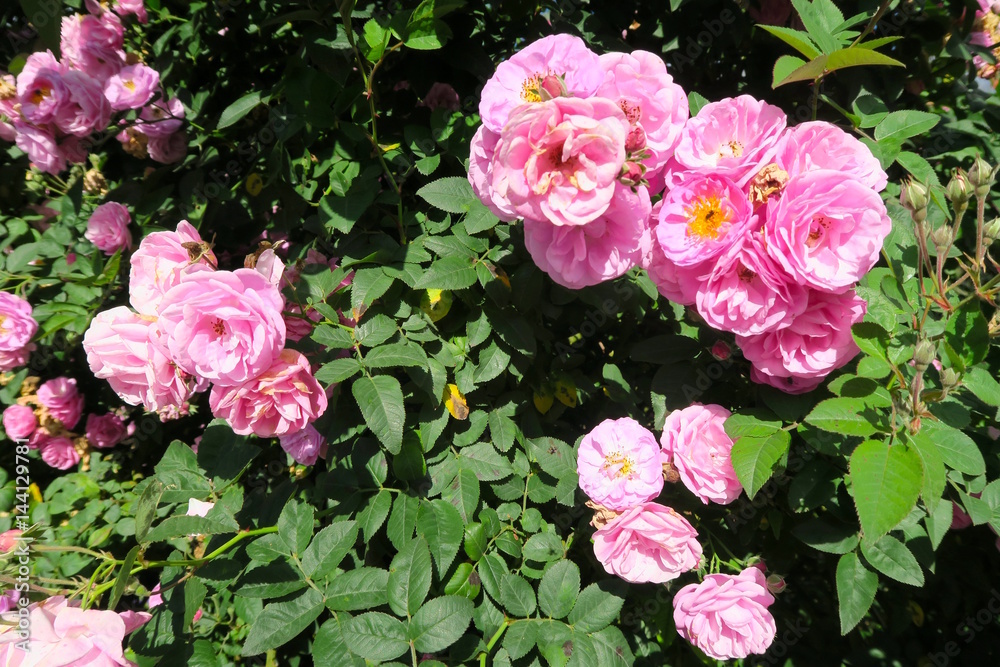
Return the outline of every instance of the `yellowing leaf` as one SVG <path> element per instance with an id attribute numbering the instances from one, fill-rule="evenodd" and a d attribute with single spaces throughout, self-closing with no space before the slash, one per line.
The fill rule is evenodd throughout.
<path id="1" fill-rule="evenodd" d="M 554 403 L 554 397 L 551 391 L 546 388 L 535 391 L 533 397 L 533 401 L 536 408 L 543 415 L 547 413 L 552 407 Z"/>
<path id="2" fill-rule="evenodd" d="M 426 313 L 434 323 L 445 317 L 449 312 L 453 302 L 453 298 L 451 292 L 447 290 L 433 289 L 427 289 L 421 298 L 420 305 L 421 310 Z"/>
<path id="3" fill-rule="evenodd" d="M 568 407 L 576 407 L 578 402 L 577 389 L 574 382 L 569 377 L 561 377 L 555 383 L 555 398 Z"/>
<path id="4" fill-rule="evenodd" d="M 470 413 L 466 399 L 455 384 L 448 384 L 445 389 L 444 394 L 444 402 L 447 409 L 452 416 L 459 420 L 463 420 L 467 419 Z"/>
<path id="5" fill-rule="evenodd" d="M 251 173 L 247 179 L 245 185 L 246 190 L 251 196 L 255 196 L 259 195 L 263 188 L 263 180 L 259 173 Z"/>

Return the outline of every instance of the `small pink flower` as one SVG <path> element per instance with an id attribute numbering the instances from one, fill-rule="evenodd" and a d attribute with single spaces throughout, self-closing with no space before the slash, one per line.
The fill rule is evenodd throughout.
<path id="1" fill-rule="evenodd" d="M 545 37 L 532 43 L 507 60 L 501 63 L 482 91 L 479 109 L 483 123 L 490 130 L 496 133 L 502 132 L 515 108 L 523 104 L 541 102 L 548 94 L 543 95 L 541 84 L 549 76 L 557 78 L 567 94 L 580 98 L 587 98 L 594 94 L 603 82 L 604 76 L 598 55 L 593 53 L 579 37 L 560 34 Z"/>
<path id="2" fill-rule="evenodd" d="M 187 221 L 181 221 L 174 232 L 155 232 L 142 239 L 136 252 L 132 255 L 129 282 L 130 304 L 142 315 L 156 316 L 164 294 L 180 282 L 182 276 L 189 272 L 199 270 L 193 267 L 203 265 L 213 267 L 217 265 L 216 255 L 211 251 L 193 253 L 183 244 L 198 244 L 203 242 L 197 230 Z M 198 259 L 192 261 L 192 255 Z"/>
<path id="3" fill-rule="evenodd" d="M 149 102 L 157 91 L 160 83 L 159 72 L 141 63 L 123 67 L 120 72 L 110 77 L 104 86 L 104 94 L 112 108 L 116 111 L 141 108 Z"/>
<path id="4" fill-rule="evenodd" d="M 95 209 L 88 221 L 85 237 L 106 255 L 112 255 L 116 252 L 128 248 L 131 244 L 131 235 L 128 229 L 131 220 L 127 207 L 117 202 L 106 202 Z"/>
<path id="5" fill-rule="evenodd" d="M 181 161 L 187 153 L 188 135 L 182 130 L 165 136 L 150 136 L 146 146 L 150 159 L 163 164 L 172 164 Z"/>
<path id="6" fill-rule="evenodd" d="M 16 547 L 23 532 L 22 530 L 16 529 L 11 529 L 0 534 L 0 553 L 8 553 Z"/>
<path id="7" fill-rule="evenodd" d="M 710 353 L 716 360 L 723 361 L 731 357 L 732 353 L 731 347 L 724 341 L 720 340 L 714 343 L 710 349 Z"/>
<path id="8" fill-rule="evenodd" d="M 822 121 L 813 121 L 800 124 L 785 131 L 778 144 L 774 161 L 792 177 L 810 171 L 825 169 L 836 171 L 844 178 L 851 178 L 880 193 L 887 185 L 887 177 L 880 164 L 865 144 L 833 124 Z"/>
<path id="9" fill-rule="evenodd" d="M 700 584 L 689 584 L 678 591 L 673 600 L 675 625 L 680 635 L 710 657 L 719 660 L 743 659 L 752 654 L 764 654 L 775 638 L 777 631 L 775 621 L 768 609 L 775 599 L 768 590 L 765 575 L 758 569 L 750 566 L 738 575 L 708 574 Z"/>
<path id="10" fill-rule="evenodd" d="M 431 111 L 438 109 L 445 109 L 449 111 L 457 111 L 460 107 L 460 97 L 453 87 L 447 83 L 435 82 L 431 87 L 422 102 L 422 106 L 428 107 Z"/>
<path id="11" fill-rule="evenodd" d="M 50 415 L 56 418 L 68 429 L 74 428 L 81 418 L 84 405 L 84 397 L 79 393 L 75 379 L 64 377 L 58 377 L 42 384 L 37 391 L 37 397 L 40 403 L 46 407 Z"/>
<path id="12" fill-rule="evenodd" d="M 580 488 L 595 502 L 611 510 L 622 511 L 633 508 L 658 496 L 664 486 L 661 449 L 653 434 L 631 418 L 622 418 L 616 420 L 606 419 L 585 436 L 580 444 L 577 463 Z"/>
<path id="13" fill-rule="evenodd" d="M 112 13 L 104 12 L 99 15 L 81 15 L 67 16 L 62 19 L 60 48 L 63 60 L 75 68 L 97 79 L 101 84 L 121 69 L 125 63 L 122 49 L 124 38 L 124 28 L 119 18 Z"/>
<path id="14" fill-rule="evenodd" d="M 146 8 L 144 6 L 144 0 L 114 0 L 113 5 L 113 9 L 119 16 L 124 17 L 128 15 L 135 15 L 137 19 L 140 23 L 148 23 L 148 16 Z"/>
<path id="15" fill-rule="evenodd" d="M 13 440 L 26 440 L 37 428 L 38 422 L 33 410 L 27 406 L 15 404 L 8 407 L 3 411 L 2 421 L 7 437 Z"/>
<path id="16" fill-rule="evenodd" d="M 62 436 L 52 437 L 48 436 L 41 439 L 38 446 L 42 460 L 50 466 L 60 470 L 67 470 L 76 466 L 81 458 L 73 443 L 69 438 Z"/>
<path id="17" fill-rule="evenodd" d="M 720 405 L 695 405 L 670 413 L 666 418 L 661 439 L 663 450 L 677 469 L 684 485 L 704 503 L 730 504 L 742 493 L 742 486 L 736 475 L 731 459 L 732 440 L 725 432 L 724 423 L 731 413 Z"/>
<path id="18" fill-rule="evenodd" d="M 325 456 L 328 446 L 325 439 L 311 423 L 300 431 L 280 436 L 279 441 L 282 448 L 287 453 L 299 464 L 309 466 L 315 465 L 318 458 Z"/>
<path id="19" fill-rule="evenodd" d="M 608 572 L 632 583 L 665 583 L 698 566 L 702 556 L 702 548 L 697 539 L 697 533 L 687 520 L 671 508 L 650 501 L 633 508 L 613 519 L 594 534 L 594 554 Z"/>
<path id="20" fill-rule="evenodd" d="M 188 504 L 186 516 L 205 517 L 210 510 L 215 506 L 215 502 L 207 502 L 198 500 L 194 498 L 190 498 Z"/>
<path id="21" fill-rule="evenodd" d="M 38 324 L 32 316 L 33 309 L 28 301 L 8 292 L 0 292 L 0 352 L 16 352 L 22 350 L 28 345 L 38 328 Z"/>
<path id="22" fill-rule="evenodd" d="M 143 108 L 139 116 L 140 123 L 135 128 L 151 138 L 166 137 L 175 133 L 181 129 L 185 115 L 185 110 L 182 103 L 176 98 L 171 98 L 166 101 L 158 101 Z"/>
<path id="23" fill-rule="evenodd" d="M 492 187 L 493 166 L 492 162 L 500 136 L 491 131 L 484 125 L 477 130 L 471 141 L 468 178 L 477 196 L 488 209 L 501 220 L 508 222 L 515 220 L 518 216 L 509 201 L 495 192 Z"/>
<path id="24" fill-rule="evenodd" d="M 104 95 L 102 85 L 86 73 L 72 69 L 64 75 L 63 79 L 68 96 L 56 113 L 54 121 L 60 131 L 79 137 L 84 137 L 92 133 L 106 129 L 110 122 L 112 109 Z"/>
<path id="25" fill-rule="evenodd" d="M 101 415 L 92 414 L 87 417 L 85 435 L 91 445 L 98 448 L 111 448 L 121 442 L 127 435 L 127 429 L 123 421 L 118 415 L 111 413 Z"/>
<path id="26" fill-rule="evenodd" d="M 620 108 L 609 100 L 601 98 L 584 99 L 559 97 L 548 101 L 516 108 L 502 134 L 493 159 L 491 186 L 497 195 L 508 200 L 518 215 L 559 225 L 583 225 L 600 217 L 610 205 L 625 158 L 624 146 L 629 124 Z"/>
<path id="27" fill-rule="evenodd" d="M 295 350 L 285 349 L 271 367 L 261 375 L 239 386 L 225 387 L 215 384 L 210 395 L 210 405 L 215 416 L 226 420 L 237 434 L 246 435 L 253 433 L 261 437 L 276 437 L 300 431 L 324 413 L 327 407 L 327 398 L 322 388 L 312 375 L 308 361 L 305 356 Z"/>
<path id="28" fill-rule="evenodd" d="M 50 51 L 42 51 L 30 54 L 16 82 L 17 96 L 16 101 L 20 103 L 20 113 L 11 115 L 15 119 L 22 115 L 25 121 L 35 125 L 40 125 L 54 121 L 58 113 L 69 103 L 69 94 L 65 78 L 69 72 L 66 67 L 58 63 Z"/>

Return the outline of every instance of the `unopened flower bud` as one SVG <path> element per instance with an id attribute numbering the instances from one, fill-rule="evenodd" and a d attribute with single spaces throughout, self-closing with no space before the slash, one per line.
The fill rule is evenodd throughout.
<path id="1" fill-rule="evenodd" d="M 959 384 L 960 378 L 959 374 L 951 368 L 946 368 L 940 374 L 942 386 L 946 389 L 951 389 L 955 387 Z"/>
<path id="2" fill-rule="evenodd" d="M 634 161 L 628 161 L 624 163 L 620 177 L 621 182 L 627 185 L 637 186 L 642 184 L 645 168 L 642 164 Z"/>
<path id="3" fill-rule="evenodd" d="M 921 372 L 925 371 L 936 358 L 936 346 L 931 342 L 925 339 L 920 341 L 917 345 L 914 352 L 914 365 L 917 371 Z"/>
<path id="4" fill-rule="evenodd" d="M 718 361 L 723 361 L 727 359 L 731 356 L 732 352 L 731 347 L 724 341 L 720 340 L 715 342 L 710 350 L 711 355 Z"/>
<path id="5" fill-rule="evenodd" d="M 934 246 L 938 255 L 945 255 L 947 252 L 953 240 L 952 232 L 951 228 L 946 225 L 941 226 L 928 233 L 928 239 Z"/>
<path id="6" fill-rule="evenodd" d="M 567 89 L 562 79 L 555 75 L 548 75 L 542 79 L 538 85 L 539 95 L 544 100 L 548 100 L 567 95 Z"/>
<path id="7" fill-rule="evenodd" d="M 1000 218 L 996 218 L 984 226 L 984 236 L 988 243 L 996 242 L 1000 237 Z"/>
<path id="8" fill-rule="evenodd" d="M 946 192 L 948 198 L 956 208 L 964 208 L 971 197 L 973 193 L 973 189 L 969 181 L 966 173 L 960 169 L 954 175 L 947 187 Z"/>
<path id="9" fill-rule="evenodd" d="M 915 221 L 922 222 L 926 217 L 926 211 L 928 203 L 928 188 L 924 185 L 911 179 L 906 182 L 901 189 L 900 202 L 903 207 L 910 211 Z"/>
<path id="10" fill-rule="evenodd" d="M 768 591 L 773 595 L 779 595 L 786 587 L 785 580 L 780 575 L 772 574 L 767 577 L 766 580 Z"/>
<path id="11" fill-rule="evenodd" d="M 987 196 L 994 180 L 994 174 L 991 166 L 984 160 L 980 157 L 977 157 L 968 173 L 969 182 L 973 186 L 975 194 L 977 198 L 983 198 Z"/>
<path id="12" fill-rule="evenodd" d="M 646 145 L 646 135 L 644 131 L 641 127 L 635 126 L 629 133 L 626 139 L 625 148 L 627 152 L 632 153 L 642 150 Z"/>

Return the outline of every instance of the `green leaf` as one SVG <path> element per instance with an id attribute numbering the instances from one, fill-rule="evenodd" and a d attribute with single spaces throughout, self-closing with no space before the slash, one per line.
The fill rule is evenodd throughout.
<path id="1" fill-rule="evenodd" d="M 243 96 L 224 109 L 220 115 L 216 129 L 223 129 L 232 125 L 243 118 L 261 102 L 261 95 L 260 91 L 254 91 Z"/>
<path id="2" fill-rule="evenodd" d="M 863 352 L 873 357 L 884 360 L 887 359 L 888 348 L 890 337 L 889 333 L 882 327 L 878 324 L 873 322 L 860 322 L 852 326 L 852 333 L 855 341 Z"/>
<path id="3" fill-rule="evenodd" d="M 859 399 L 838 397 L 825 400 L 819 403 L 805 418 L 806 422 L 826 431 L 848 435 L 865 437 L 874 433 L 876 428 L 862 415 L 866 410 L 865 403 Z"/>
<path id="4" fill-rule="evenodd" d="M 380 268 L 365 268 L 356 272 L 351 285 L 351 306 L 353 310 L 360 313 L 364 308 L 373 304 L 375 300 L 384 295 L 393 284 L 394 278 L 388 275 Z"/>
<path id="5" fill-rule="evenodd" d="M 488 382 L 500 376 L 507 368 L 511 359 L 510 355 L 503 350 L 493 341 L 488 347 L 479 353 L 479 360 L 473 376 L 473 381 L 477 384 Z"/>
<path id="6" fill-rule="evenodd" d="M 407 634 L 417 651 L 423 653 L 432 653 L 441 651 L 450 646 L 462 636 L 472 620 L 474 606 L 471 600 L 458 596 L 443 596 L 429 601 L 420 608 L 410 621 Z"/>
<path id="7" fill-rule="evenodd" d="M 703 107 L 711 101 L 695 91 L 688 92 L 688 97 L 690 116 L 693 117 L 697 115 L 701 109 Z"/>
<path id="8" fill-rule="evenodd" d="M 842 556 L 838 563 L 836 575 L 837 588 L 842 635 L 846 635 L 862 620 L 873 603 L 878 586 L 878 575 L 865 568 L 855 552 L 850 552 Z"/>
<path id="9" fill-rule="evenodd" d="M 820 55 L 820 51 L 805 32 L 784 27 L 768 25 L 759 25 L 759 27 L 776 37 L 780 39 L 809 59 L 815 58 Z"/>
<path id="10" fill-rule="evenodd" d="M 276 534 L 267 534 L 251 542 L 247 547 L 247 554 L 255 561 L 265 563 L 271 562 L 277 558 L 291 555 L 290 549 L 281 538 Z"/>
<path id="11" fill-rule="evenodd" d="M 725 420 L 724 427 L 727 435 L 734 440 L 747 436 L 758 438 L 766 438 L 782 428 L 781 421 L 774 419 L 767 419 L 745 412 L 733 414 Z"/>
<path id="12" fill-rule="evenodd" d="M 861 550 L 867 561 L 878 571 L 901 583 L 919 587 L 924 585 L 924 576 L 919 564 L 911 551 L 901 541 L 887 534 L 874 543 L 861 542 Z"/>
<path id="13" fill-rule="evenodd" d="M 507 573 L 500 582 L 500 602 L 509 613 L 517 617 L 528 617 L 535 611 L 536 605 L 535 592 L 529 583 L 523 578 L 515 574 Z"/>
<path id="14" fill-rule="evenodd" d="M 434 261 L 426 272 L 415 283 L 415 289 L 430 289 L 453 290 L 468 288 L 477 282 L 477 277 L 472 258 L 453 255 Z"/>
<path id="15" fill-rule="evenodd" d="M 933 439 L 925 437 L 910 437 L 910 443 L 920 458 L 923 472 L 923 482 L 921 492 L 921 496 L 928 507 L 933 507 L 943 495 L 946 484 L 946 471 L 941 453 Z"/>
<path id="16" fill-rule="evenodd" d="M 502 645 L 508 652 L 511 658 L 517 660 L 527 655 L 536 644 L 537 638 L 537 624 L 530 620 L 519 620 L 510 624 L 504 634 Z"/>
<path id="17" fill-rule="evenodd" d="M 981 452 L 973 440 L 966 434 L 941 422 L 926 419 L 922 421 L 921 430 L 911 438 L 919 448 L 936 448 L 945 464 L 958 471 L 973 476 L 983 475 L 986 471 L 986 466 Z"/>
<path id="18" fill-rule="evenodd" d="M 359 378 L 352 383 L 352 391 L 367 425 L 380 441 L 391 453 L 398 454 L 401 448 L 405 415 L 402 390 L 398 380 L 391 376 L 379 375 L 379 376 Z"/>
<path id="19" fill-rule="evenodd" d="M 793 75 L 802 71 L 807 65 L 806 61 L 796 56 L 786 55 L 782 55 L 776 61 L 773 69 L 772 84 L 772 88 L 777 88 L 786 83 L 814 78 L 809 76 L 790 80 Z"/>
<path id="20" fill-rule="evenodd" d="M 293 554 L 303 554 L 313 536 L 314 508 L 309 504 L 293 501 L 287 502 L 277 520 L 278 534 L 291 550 Z"/>
<path id="21" fill-rule="evenodd" d="M 549 562 L 563 557 L 565 549 L 562 541 L 556 533 L 548 532 L 543 532 L 531 536 L 524 544 L 522 550 L 522 554 L 525 561 L 533 561 L 541 563 Z"/>
<path id="22" fill-rule="evenodd" d="M 934 509 L 925 519 L 925 524 L 927 528 L 927 533 L 930 540 L 932 549 L 936 550 L 951 527 L 954 517 L 954 506 L 953 502 L 945 498 L 941 498 L 935 503 L 927 506 Z"/>
<path id="23" fill-rule="evenodd" d="M 590 635 L 597 654 L 597 659 L 593 664 L 603 667 L 631 667 L 634 663 L 635 658 L 627 640 L 618 628 L 612 626 Z"/>
<path id="24" fill-rule="evenodd" d="M 400 616 L 409 616 L 415 613 L 422 605 L 430 589 L 432 581 L 432 564 L 427 542 L 421 535 L 410 541 L 392 560 L 389 570 L 388 585 L 388 603 L 393 612 Z"/>
<path id="25" fill-rule="evenodd" d="M 976 367 L 968 370 L 962 377 L 962 387 L 968 390 L 977 398 L 988 405 L 996 407 L 1000 406 L 1000 383 L 984 368 Z"/>
<path id="26" fill-rule="evenodd" d="M 247 633 L 248 638 L 241 651 L 241 655 L 246 656 L 256 655 L 283 645 L 292 639 L 308 627 L 317 619 L 324 609 L 323 596 L 314 589 L 309 588 L 293 599 L 268 604 L 252 624 Z"/>
<path id="27" fill-rule="evenodd" d="M 855 66 L 884 66 L 905 67 L 903 63 L 881 53 L 865 48 L 852 47 L 844 49 L 840 49 L 828 55 L 826 65 L 827 72 L 831 72 Z"/>
<path id="28" fill-rule="evenodd" d="M 364 24 L 363 33 L 366 42 L 370 48 L 365 54 L 369 62 L 376 63 L 382 58 L 385 48 L 389 40 L 391 33 L 372 18 Z"/>
<path id="29" fill-rule="evenodd" d="M 541 580 L 538 589 L 538 602 L 542 612 L 551 618 L 558 619 L 565 618 L 572 610 L 580 593 L 580 583 L 581 579 L 579 567 L 571 561 L 565 560 L 560 560 L 547 569 Z"/>
<path id="30" fill-rule="evenodd" d="M 155 517 L 157 508 L 164 489 L 163 483 L 156 479 L 152 479 L 150 483 L 145 488 L 136 505 L 135 520 L 135 534 L 137 541 L 142 543 L 147 542 L 146 537 L 153 520 Z"/>
<path id="31" fill-rule="evenodd" d="M 883 442 L 870 440 L 864 442 L 855 449 L 850 458 L 850 475 L 853 486 L 854 499 L 866 541 L 874 541 L 898 525 L 909 513 L 915 505 L 923 483 L 921 462 L 918 454 L 901 445 L 890 446 Z"/>
<path id="32" fill-rule="evenodd" d="M 312 656 L 315 665 L 335 665 L 339 667 L 358 667 L 357 663 L 361 662 L 363 667 L 363 661 L 350 653 L 345 638 L 346 615 L 335 616 L 323 623 L 316 636 L 312 648 Z"/>
<path id="33" fill-rule="evenodd" d="M 385 570 L 372 567 L 363 567 L 331 576 L 329 586 L 325 592 L 326 598 L 326 606 L 333 611 L 352 611 L 366 609 L 382 605 L 388 603 L 388 595 L 387 588 L 389 573 Z"/>
<path id="34" fill-rule="evenodd" d="M 108 602 L 108 609 L 112 609 L 116 608 L 120 599 L 131 576 L 131 570 L 140 550 L 140 546 L 136 544 L 127 554 L 116 577 L 115 582 L 112 588 Z"/>
<path id="35" fill-rule="evenodd" d="M 830 524 L 822 519 L 815 518 L 795 526 L 792 530 L 793 535 L 807 545 L 817 550 L 825 553 L 842 554 L 852 551 L 857 547 L 860 541 L 856 528 L 852 526 Z"/>
<path id="36" fill-rule="evenodd" d="M 460 214 L 469 212 L 478 204 L 482 204 L 474 192 L 467 178 L 463 177 L 445 177 L 432 182 L 419 189 L 416 194 L 432 206 L 449 213 Z"/>
<path id="37" fill-rule="evenodd" d="M 937 115 L 927 112 L 912 110 L 891 112 L 875 127 L 874 136 L 877 141 L 890 140 L 902 141 L 912 137 L 924 134 L 936 126 L 940 119 Z"/>
<path id="38" fill-rule="evenodd" d="M 612 585 L 595 583 L 588 586 L 582 591 L 578 597 L 575 605 L 569 614 L 567 620 L 576 630 L 592 633 L 606 628 L 617 619 L 624 603 L 624 596 L 608 590 Z"/>
<path id="39" fill-rule="evenodd" d="M 354 357 L 348 357 L 346 358 L 336 359 L 323 365 L 315 374 L 315 379 L 325 386 L 336 384 L 348 379 L 361 371 L 362 367 L 361 363 Z"/>
<path id="40" fill-rule="evenodd" d="M 779 430 L 766 437 L 743 436 L 736 441 L 731 451 L 732 463 L 737 476 L 751 500 L 773 474 L 774 467 L 788 451 L 791 440 L 790 434 L 783 430 Z"/>
<path id="41" fill-rule="evenodd" d="M 472 470 L 462 468 L 451 483 L 442 491 L 442 498 L 455 506 L 458 510 L 464 522 L 469 522 L 473 517 L 479 501 L 480 493 L 480 486 L 478 478 Z"/>
<path id="42" fill-rule="evenodd" d="M 447 501 L 440 499 L 421 502 L 417 517 L 417 532 L 426 539 L 438 571 L 439 577 L 443 578 L 458 551 L 464 534 L 462 517 L 456 508 Z"/>
<path id="43" fill-rule="evenodd" d="M 369 612 L 350 619 L 345 625 L 344 639 L 350 651 L 377 664 L 395 659 L 409 650 L 406 626 L 397 619 L 382 612 Z"/>
<path id="44" fill-rule="evenodd" d="M 381 489 L 370 501 L 363 511 L 358 514 L 357 519 L 359 524 L 362 528 L 363 537 L 366 543 L 370 541 L 385 521 L 390 511 L 392 500 L 392 495 L 390 491 L 386 489 Z"/>
<path id="45" fill-rule="evenodd" d="M 264 599 L 282 597 L 304 588 L 308 585 L 301 573 L 290 565 L 286 558 L 252 570 L 243 575 L 235 592 L 242 597 Z"/>
<path id="46" fill-rule="evenodd" d="M 159 542 L 178 537 L 183 537 L 189 535 L 211 535 L 238 532 L 238 527 L 217 520 L 194 516 L 172 516 L 164 520 L 147 533 L 146 542 Z"/>
<path id="47" fill-rule="evenodd" d="M 977 302 L 973 302 L 958 310 L 949 318 L 945 334 L 945 339 L 960 356 L 967 366 L 972 366 L 980 362 L 985 358 L 990 346 L 989 326 Z"/>
<path id="48" fill-rule="evenodd" d="M 364 365 L 370 368 L 417 367 L 427 368 L 428 364 L 427 355 L 419 345 L 403 343 L 395 343 L 372 348 L 364 358 Z"/>
<path id="49" fill-rule="evenodd" d="M 792 0 L 793 5 L 806 31 L 824 53 L 830 53 L 838 49 L 839 43 L 833 33 L 834 29 L 843 23 L 843 15 L 837 16 L 838 12 L 834 6 L 834 11 L 830 12 L 828 7 L 823 0 L 816 2 L 809 0 Z"/>

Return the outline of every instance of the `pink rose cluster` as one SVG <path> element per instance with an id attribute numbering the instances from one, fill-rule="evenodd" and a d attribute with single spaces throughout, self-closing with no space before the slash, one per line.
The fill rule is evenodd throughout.
<path id="1" fill-rule="evenodd" d="M 180 129 L 185 112 L 178 100 L 166 96 L 161 89 L 159 73 L 123 50 L 125 28 L 121 17 L 133 14 L 144 22 L 147 14 L 141 0 L 117 0 L 110 9 L 95 0 L 87 0 L 86 5 L 89 13 L 63 17 L 60 38 L 61 58 L 57 59 L 49 50 L 30 53 L 19 75 L 0 74 L 0 139 L 13 142 L 28 155 L 33 165 L 44 172 L 55 174 L 65 170 L 68 163 L 82 163 L 86 160 L 90 138 L 114 125 L 126 125 L 118 137 L 129 153 L 164 163 L 179 161 L 186 149 L 186 138 Z M 134 112 L 133 119 L 127 120 L 127 112 Z"/>
<path id="2" fill-rule="evenodd" d="M 993 0 L 978 0 L 979 8 L 976 12 L 973 30 L 970 36 L 971 44 L 984 47 L 992 47 L 1000 42 L 1000 3 Z M 978 76 L 991 81 L 995 88 L 1000 82 L 1000 73 L 996 65 L 990 63 L 980 56 L 975 54 L 973 60 Z M 993 49 L 993 56 L 1000 59 L 1000 46 Z"/>
<path id="3" fill-rule="evenodd" d="M 211 388 L 210 405 L 214 415 L 227 421 L 238 434 L 265 437 L 291 436 L 305 431 L 327 409 L 327 396 L 312 374 L 309 362 L 302 353 L 286 347 L 285 302 L 279 288 L 284 266 L 270 249 L 257 258 L 256 267 L 218 271 L 215 254 L 191 224 L 183 220 L 174 231 L 155 232 L 145 237 L 132 257 L 129 283 L 130 307 L 121 306 L 99 313 L 85 334 L 83 344 L 91 369 L 98 378 L 106 379 L 123 401 L 159 413 L 163 420 L 187 414 L 192 395 Z"/>
<path id="4" fill-rule="evenodd" d="M 864 144 L 828 122 L 808 122 L 788 129 L 786 115 L 778 108 L 745 95 L 706 104 L 691 118 L 685 93 L 671 79 L 660 57 L 647 52 L 594 54 L 578 38 L 562 35 L 540 39 L 501 64 L 483 90 L 480 107 L 483 124 L 472 141 L 469 180 L 481 201 L 503 221 L 524 220 L 525 245 L 537 265 L 564 287 L 581 288 L 615 278 L 641 264 L 665 297 L 696 309 L 710 326 L 733 334 L 752 367 L 751 379 L 795 394 L 813 389 L 832 371 L 848 363 L 858 352 L 850 328 L 865 315 L 866 304 L 852 289 L 875 264 L 892 224 L 879 194 L 888 181 L 879 163 Z"/>
<path id="5" fill-rule="evenodd" d="M 33 311 L 32 307 L 28 301 L 11 293 L 0 292 L 0 372 L 10 371 L 26 364 L 34 345 L 31 341 L 38 328 L 38 324 L 32 315 Z"/>

